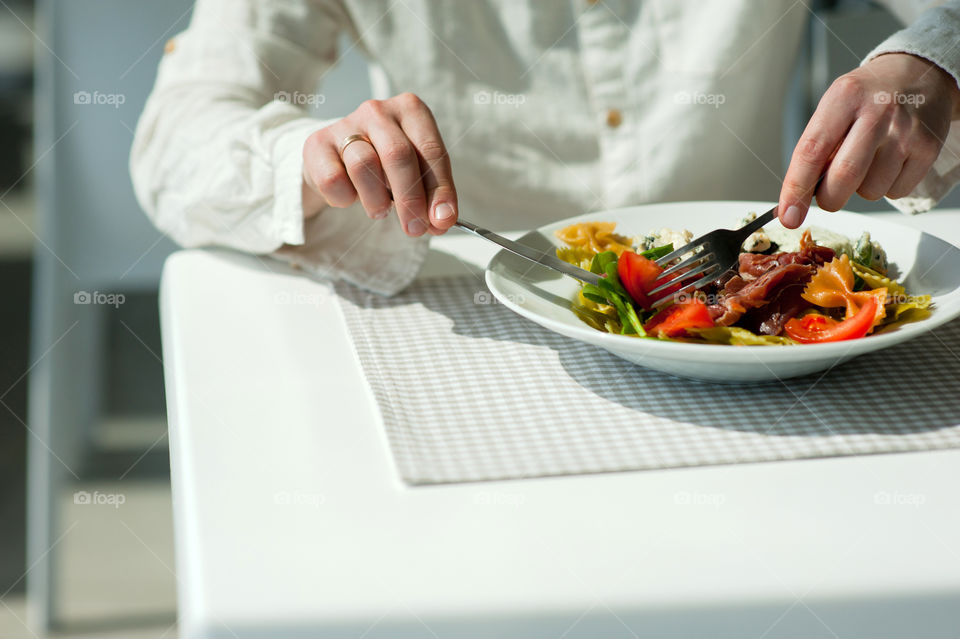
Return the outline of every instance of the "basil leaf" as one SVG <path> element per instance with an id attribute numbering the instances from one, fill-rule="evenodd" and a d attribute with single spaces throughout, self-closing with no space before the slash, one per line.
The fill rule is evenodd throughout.
<path id="1" fill-rule="evenodd" d="M 618 258 L 614 251 L 604 251 L 606 252 L 597 253 L 593 258 L 591 262 L 590 269 L 591 272 L 602 275 L 607 272 L 607 266 L 612 263 L 615 268 Z"/>
<path id="2" fill-rule="evenodd" d="M 653 248 L 642 252 L 639 254 L 646 258 L 654 261 L 670 253 L 674 250 L 673 243 Z"/>

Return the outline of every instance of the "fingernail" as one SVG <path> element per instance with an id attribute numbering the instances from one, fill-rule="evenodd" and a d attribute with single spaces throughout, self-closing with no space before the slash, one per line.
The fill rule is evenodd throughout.
<path id="1" fill-rule="evenodd" d="M 437 221 L 443 221 L 452 218 L 455 214 L 453 207 L 448 203 L 444 202 L 435 207 L 434 216 Z"/>
<path id="2" fill-rule="evenodd" d="M 780 218 L 782 223 L 789 228 L 798 228 L 802 221 L 802 210 L 796 205 L 790 205 Z"/>
<path id="3" fill-rule="evenodd" d="M 426 230 L 427 226 L 420 218 L 415 218 L 407 223 L 407 232 L 409 235 L 416 236 L 422 235 Z"/>

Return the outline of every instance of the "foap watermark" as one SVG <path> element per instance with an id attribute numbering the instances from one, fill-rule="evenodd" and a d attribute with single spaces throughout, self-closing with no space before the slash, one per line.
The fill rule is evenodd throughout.
<path id="1" fill-rule="evenodd" d="M 103 93 L 99 91 L 90 92 L 83 90 L 73 93 L 73 101 L 75 105 L 111 106 L 117 109 L 126 102 L 126 95 L 122 93 Z"/>
<path id="2" fill-rule="evenodd" d="M 298 91 L 291 92 L 283 91 L 279 91 L 274 94 L 274 100 L 298 106 L 317 106 L 325 104 L 326 98 L 324 94 L 320 93 L 305 93 Z"/>
<path id="3" fill-rule="evenodd" d="M 318 508 L 325 502 L 325 497 L 321 494 L 296 490 L 297 491 L 279 491 L 273 495 L 273 501 L 276 505 L 289 506 L 306 506 Z"/>
<path id="4" fill-rule="evenodd" d="M 484 491 L 475 493 L 474 500 L 475 505 L 494 506 L 505 506 L 514 508 L 518 508 L 525 503 L 526 499 L 524 495 L 519 493 L 499 492 Z"/>
<path id="5" fill-rule="evenodd" d="M 285 306 L 311 306 L 318 307 L 326 303 L 328 297 L 328 293 L 307 292 L 299 291 L 279 291 L 272 296 L 275 304 Z"/>
<path id="6" fill-rule="evenodd" d="M 497 91 L 490 92 L 482 89 L 474 94 L 474 103 L 478 105 L 510 106 L 514 108 L 518 108 L 526 102 L 526 96 L 523 94 L 514 94 L 504 93 Z"/>
<path id="7" fill-rule="evenodd" d="M 926 502 L 926 495 L 922 493 L 906 493 L 898 491 L 889 492 L 887 491 L 879 491 L 873 495 L 873 500 L 876 505 L 911 506 L 918 508 Z"/>
<path id="8" fill-rule="evenodd" d="M 117 509 L 125 503 L 125 495 L 121 493 L 102 493 L 98 491 L 91 492 L 85 491 L 76 491 L 73 496 L 73 500 L 75 505 L 103 505 L 112 506 Z"/>
<path id="9" fill-rule="evenodd" d="M 125 295 L 121 293 L 108 293 L 97 291 L 90 292 L 86 291 L 78 291 L 74 293 L 73 300 L 75 305 L 103 305 L 112 306 L 116 308 L 125 303 Z"/>
<path id="10" fill-rule="evenodd" d="M 682 91 L 674 94 L 674 102 L 677 104 L 710 106 L 717 109 L 726 102 L 726 96 L 722 93 L 716 93 L 692 92 Z"/>
<path id="11" fill-rule="evenodd" d="M 876 104 L 892 104 L 918 106 L 924 104 L 926 100 L 926 95 L 919 93 L 906 93 L 896 92 L 880 91 L 873 94 L 873 99 Z"/>
<path id="12" fill-rule="evenodd" d="M 473 302 L 477 305 L 501 304 L 500 300 L 487 291 L 477 291 L 474 295 Z M 525 301 L 525 296 L 522 294 L 508 294 L 504 296 L 507 301 L 517 304 L 523 304 Z"/>
<path id="13" fill-rule="evenodd" d="M 709 506 L 718 509 L 725 503 L 726 499 L 725 495 L 720 493 L 706 493 L 681 491 L 674 494 L 674 503 L 680 505 Z"/>

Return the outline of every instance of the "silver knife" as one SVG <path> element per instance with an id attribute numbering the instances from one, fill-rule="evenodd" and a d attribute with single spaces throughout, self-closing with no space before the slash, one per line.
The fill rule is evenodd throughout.
<path id="1" fill-rule="evenodd" d="M 517 255 L 531 261 L 584 282 L 596 285 L 601 279 L 599 275 L 570 264 L 549 253 L 543 253 L 533 248 L 516 243 L 489 230 L 478 226 L 461 218 L 456 222 L 457 226 L 479 237 L 492 242 Z"/>

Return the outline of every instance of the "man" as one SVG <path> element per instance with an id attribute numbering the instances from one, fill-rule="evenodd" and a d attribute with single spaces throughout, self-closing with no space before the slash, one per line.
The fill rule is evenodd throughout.
<path id="1" fill-rule="evenodd" d="M 470 0 L 198 0 L 190 28 L 171 41 L 138 129 L 131 166 L 139 200 L 158 226 L 185 246 L 216 244 L 282 257 L 323 276 L 341 277 L 380 293 L 395 293 L 414 278 L 427 248 L 426 238 L 449 230 L 460 213 L 494 229 L 530 227 L 586 211 L 664 200 L 779 197 L 781 222 L 793 228 L 801 224 L 815 191 L 819 206 L 835 211 L 855 192 L 873 200 L 887 195 L 906 211 L 929 209 L 960 176 L 960 88 L 960 0 L 919 13 L 906 1 L 894 7 L 917 20 L 875 48 L 861 67 L 839 78 L 823 97 L 794 152 L 782 185 L 779 173 L 781 117 L 788 78 L 810 10 L 801 2 L 786 0 Z M 311 96 L 319 79 L 337 60 L 336 42 L 342 32 L 350 35 L 378 67 L 378 93 L 395 97 L 363 103 L 343 118 L 321 122 L 308 116 L 290 96 Z"/>

